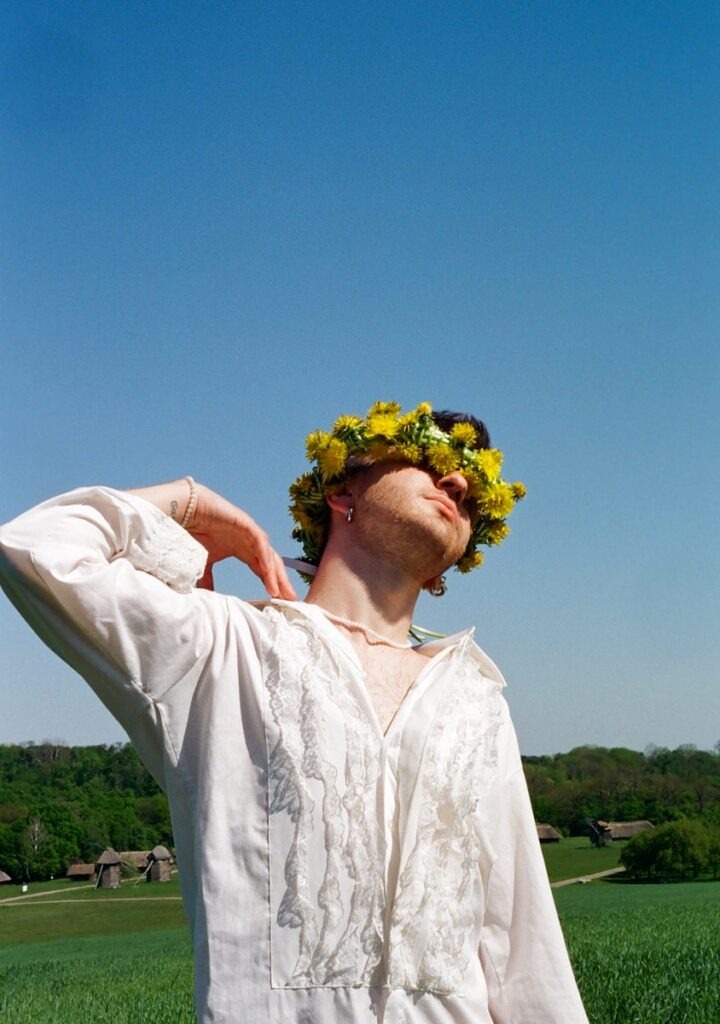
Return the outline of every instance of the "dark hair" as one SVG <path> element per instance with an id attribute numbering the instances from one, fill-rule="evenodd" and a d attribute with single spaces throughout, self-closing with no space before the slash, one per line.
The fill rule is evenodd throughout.
<path id="1" fill-rule="evenodd" d="M 468 423 L 475 429 L 477 437 L 474 449 L 489 449 L 491 445 L 489 433 L 484 423 L 470 414 L 446 410 L 441 410 L 432 412 L 432 419 L 439 428 L 448 434 L 454 425 L 461 423 Z"/>

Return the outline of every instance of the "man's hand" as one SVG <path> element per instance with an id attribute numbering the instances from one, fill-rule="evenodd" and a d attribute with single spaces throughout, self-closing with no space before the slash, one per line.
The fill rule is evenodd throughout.
<path id="1" fill-rule="evenodd" d="M 290 583 L 281 557 L 271 546 L 266 532 L 246 513 L 219 495 L 203 485 L 197 485 L 198 495 L 197 506 L 187 527 L 189 533 L 208 550 L 207 570 L 197 586 L 214 590 L 212 573 L 213 565 L 229 557 L 234 557 L 245 563 L 262 580 L 268 595 L 295 601 L 296 595 Z"/>
<path id="2" fill-rule="evenodd" d="M 234 557 L 245 563 L 261 580 L 270 596 L 296 601 L 296 595 L 290 583 L 281 558 L 270 545 L 267 533 L 246 513 L 207 487 L 197 484 L 197 504 L 186 527 L 189 533 L 208 550 L 208 559 L 205 573 L 197 586 L 214 590 L 212 573 L 213 565 L 226 558 Z M 167 483 L 129 491 L 148 500 L 181 524 L 191 495 L 187 478 Z"/>

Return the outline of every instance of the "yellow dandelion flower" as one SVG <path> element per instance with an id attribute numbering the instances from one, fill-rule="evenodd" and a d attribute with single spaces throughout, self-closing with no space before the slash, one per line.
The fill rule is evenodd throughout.
<path id="1" fill-rule="evenodd" d="M 290 507 L 291 515 L 295 522 L 303 529 L 307 531 L 312 527 L 312 522 L 306 510 L 300 505 L 294 505 Z"/>
<path id="2" fill-rule="evenodd" d="M 521 500 L 526 496 L 527 489 L 524 484 L 520 482 L 514 482 L 511 486 L 512 493 L 516 501 Z"/>
<path id="3" fill-rule="evenodd" d="M 389 413 L 379 412 L 369 416 L 367 423 L 367 432 L 370 437 L 381 436 L 391 440 L 400 431 L 400 424 L 396 416 Z"/>
<path id="4" fill-rule="evenodd" d="M 311 461 L 317 459 L 319 452 L 327 447 L 331 439 L 331 434 L 325 431 L 318 430 L 311 433 L 306 439 L 305 445 L 307 458 Z"/>
<path id="5" fill-rule="evenodd" d="M 482 493 L 486 486 L 485 480 L 476 472 L 472 469 L 463 467 L 460 471 L 468 483 L 467 497 L 471 499 L 477 499 Z"/>
<path id="6" fill-rule="evenodd" d="M 337 418 L 333 426 L 333 433 L 339 435 L 343 435 L 353 431 L 357 430 L 363 426 L 363 420 L 359 417 L 351 415 L 344 415 Z"/>
<path id="7" fill-rule="evenodd" d="M 510 533 L 510 528 L 503 522 L 499 520 L 497 521 L 492 521 L 489 525 L 487 535 L 488 543 L 492 545 L 500 544 Z"/>
<path id="8" fill-rule="evenodd" d="M 476 431 L 470 423 L 466 422 L 454 424 L 450 432 L 453 439 L 464 446 L 471 447 L 476 443 L 477 437 Z"/>
<path id="9" fill-rule="evenodd" d="M 423 452 L 419 445 L 410 443 L 394 446 L 393 453 L 401 460 L 409 463 L 415 465 L 419 464 L 423 459 Z"/>
<path id="10" fill-rule="evenodd" d="M 484 513 L 495 519 L 503 519 L 512 511 L 515 499 L 511 488 L 501 480 L 489 484 L 480 498 L 480 505 Z"/>
<path id="11" fill-rule="evenodd" d="M 395 402 L 375 402 L 368 412 L 368 417 L 372 417 L 376 415 L 387 415 L 395 417 L 401 412 L 401 407 L 399 403 Z"/>
<path id="12" fill-rule="evenodd" d="M 427 402 L 423 402 L 418 405 L 415 410 L 415 417 L 425 416 L 429 416 L 432 412 L 432 408 L 431 404 Z"/>
<path id="13" fill-rule="evenodd" d="M 402 415 L 398 420 L 399 424 L 402 429 L 416 425 L 418 418 L 415 410 Z"/>
<path id="14" fill-rule="evenodd" d="M 318 464 L 325 478 L 330 479 L 338 475 L 343 471 L 348 455 L 348 447 L 344 442 L 336 438 L 331 438 L 326 447 L 319 449 L 317 456 Z"/>
<path id="15" fill-rule="evenodd" d="M 434 470 L 442 475 L 445 475 L 457 469 L 460 464 L 460 457 L 456 449 L 444 442 L 440 442 L 430 448 L 427 454 L 427 458 L 430 465 Z"/>
<path id="16" fill-rule="evenodd" d="M 461 558 L 457 565 L 458 569 L 461 573 L 467 573 L 476 568 L 480 567 L 483 563 L 484 558 L 481 552 L 476 551 Z"/>
<path id="17" fill-rule="evenodd" d="M 499 475 L 502 464 L 502 452 L 496 449 L 482 449 L 477 451 L 475 460 L 475 464 L 485 475 L 490 480 L 496 479 Z"/>
<path id="18" fill-rule="evenodd" d="M 314 486 L 314 481 L 313 474 L 308 472 L 301 475 L 290 487 L 290 493 L 291 497 L 304 496 L 311 492 Z"/>

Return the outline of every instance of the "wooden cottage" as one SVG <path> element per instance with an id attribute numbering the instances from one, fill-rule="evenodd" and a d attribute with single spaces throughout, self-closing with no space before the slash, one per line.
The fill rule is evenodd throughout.
<path id="1" fill-rule="evenodd" d="M 0 870 L 0 884 L 4 884 L 9 883 L 12 881 L 11 877 L 5 872 L 2 870 Z"/>
<path id="2" fill-rule="evenodd" d="M 95 865 L 83 863 L 79 859 L 75 858 L 69 863 L 66 873 L 66 877 L 74 881 L 93 881 L 96 877 Z"/>
<path id="3" fill-rule="evenodd" d="M 546 823 L 536 823 L 536 827 L 538 838 L 541 843 L 558 843 L 562 837 L 560 833 L 552 826 Z"/>
<path id="4" fill-rule="evenodd" d="M 150 882 L 165 882 L 170 880 L 171 876 L 171 854 L 164 846 L 158 845 L 152 850 L 148 856 L 148 863 L 147 880 Z"/>
<path id="5" fill-rule="evenodd" d="M 97 880 L 96 887 L 116 889 L 120 887 L 121 859 L 119 854 L 111 848 L 106 848 L 96 863 L 95 868 L 97 872 Z"/>
<path id="6" fill-rule="evenodd" d="M 148 867 L 150 851 L 121 851 L 119 855 L 123 865 L 140 873 L 144 873 Z"/>
<path id="7" fill-rule="evenodd" d="M 590 839 L 596 846 L 606 846 L 617 840 L 626 840 L 643 831 L 654 828 L 653 824 L 646 820 L 638 820 L 625 822 L 617 821 L 606 821 L 598 820 L 591 823 Z"/>

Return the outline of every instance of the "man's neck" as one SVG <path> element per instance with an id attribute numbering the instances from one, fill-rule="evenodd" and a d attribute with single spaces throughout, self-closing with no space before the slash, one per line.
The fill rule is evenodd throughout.
<path id="1" fill-rule="evenodd" d="M 396 567 L 374 561 L 365 554 L 360 564 L 353 564 L 356 560 L 338 556 L 327 550 L 306 598 L 307 603 L 316 605 L 333 614 L 362 624 L 394 640 L 401 641 L 406 638 L 420 589 L 417 582 L 400 578 Z"/>

